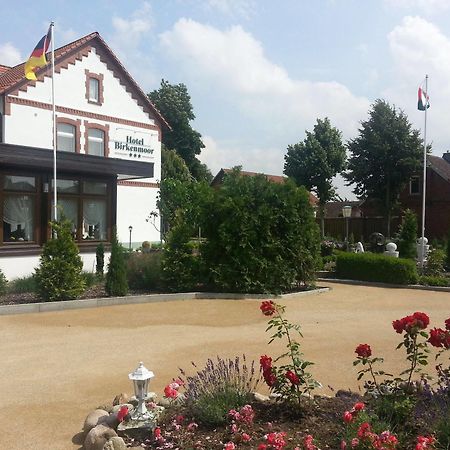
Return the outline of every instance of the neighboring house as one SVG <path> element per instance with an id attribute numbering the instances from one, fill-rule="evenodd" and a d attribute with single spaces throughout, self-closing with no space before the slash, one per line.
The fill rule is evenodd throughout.
<path id="1" fill-rule="evenodd" d="M 161 169 L 161 132 L 167 123 L 97 32 L 95 32 L 55 50 L 55 93 L 57 136 L 57 174 L 58 206 L 72 223 L 74 236 L 82 254 L 85 269 L 92 270 L 95 262 L 95 249 L 99 242 L 109 243 L 116 228 L 120 241 L 128 243 L 132 226 L 132 241 L 159 240 L 159 235 L 145 220 L 149 211 L 155 210 Z M 8 278 L 30 274 L 37 265 L 42 246 L 50 236 L 49 222 L 52 218 L 53 186 L 53 144 L 50 64 L 36 72 L 37 82 L 24 79 L 24 63 L 14 67 L 0 66 L 0 213 L 3 225 L 0 229 L 0 267 Z"/>
<path id="2" fill-rule="evenodd" d="M 447 237 L 450 230 L 450 152 L 445 152 L 442 157 L 431 155 L 427 155 L 427 174 L 426 197 L 425 236 L 430 239 Z M 405 189 L 400 196 L 400 202 L 403 210 L 408 208 L 412 210 L 416 213 L 418 220 L 419 230 L 421 230 L 423 176 L 422 172 L 411 177 L 410 181 Z"/>
<path id="3" fill-rule="evenodd" d="M 426 203 L 425 236 L 430 239 L 437 238 L 441 239 L 447 236 L 450 230 L 450 153 L 448 152 L 441 157 L 430 155 L 427 156 L 427 172 Z M 400 206 L 398 210 L 394 211 L 393 218 L 401 216 L 402 211 L 408 209 L 413 210 L 416 214 L 418 222 L 418 234 L 421 234 L 423 174 L 421 170 L 419 173 L 413 175 L 405 188 L 401 193 L 399 198 Z M 382 217 L 384 214 L 379 202 L 367 198 L 361 205 L 363 216 L 372 218 L 377 217 Z M 394 234 L 396 230 L 392 227 L 392 233 Z"/>
<path id="4" fill-rule="evenodd" d="M 269 181 L 280 184 L 285 182 L 289 178 L 284 176 L 272 175 L 260 173 L 255 172 L 241 171 L 241 175 L 245 176 L 249 176 L 264 175 Z M 216 175 L 211 183 L 212 187 L 220 186 L 223 182 L 224 176 L 228 173 L 232 173 L 233 169 L 222 169 Z M 309 200 L 312 207 L 316 208 L 318 203 L 318 199 L 313 193 L 309 192 Z"/>
<path id="5" fill-rule="evenodd" d="M 359 200 L 355 201 L 332 201 L 328 202 L 325 206 L 325 218 L 342 218 L 343 214 L 342 210 L 344 206 L 351 206 L 352 208 L 351 214 L 351 218 L 357 218 L 362 217 L 361 205 L 363 202 Z"/>

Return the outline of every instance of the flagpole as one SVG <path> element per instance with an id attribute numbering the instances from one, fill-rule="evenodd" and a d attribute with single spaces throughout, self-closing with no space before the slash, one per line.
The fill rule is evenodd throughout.
<path id="1" fill-rule="evenodd" d="M 57 178 L 56 161 L 57 155 L 56 151 L 57 149 L 56 120 L 55 97 L 55 86 L 54 81 L 55 75 L 54 52 L 54 23 L 52 20 L 51 25 L 51 58 L 52 62 L 51 66 L 52 78 L 52 120 L 53 124 L 52 128 L 53 134 L 53 178 L 54 194 L 53 211 L 54 221 L 58 221 L 57 204 Z"/>
<path id="2" fill-rule="evenodd" d="M 426 143 L 427 135 L 427 120 L 428 98 L 428 75 L 426 75 L 425 80 L 425 110 L 424 127 L 423 166 L 423 187 L 422 210 L 422 222 L 421 245 L 421 265 L 422 273 L 424 268 L 425 250 L 425 221 L 426 199 L 426 179 L 427 171 L 426 173 L 427 165 L 427 141 Z"/>

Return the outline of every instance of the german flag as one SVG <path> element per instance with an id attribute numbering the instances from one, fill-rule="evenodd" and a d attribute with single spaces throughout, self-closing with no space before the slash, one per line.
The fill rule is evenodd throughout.
<path id="1" fill-rule="evenodd" d="M 35 73 L 35 71 L 39 68 L 47 65 L 46 53 L 50 44 L 51 36 L 51 26 L 50 26 L 47 34 L 41 38 L 41 39 L 31 54 L 28 60 L 25 64 L 25 77 L 30 80 L 37 80 Z"/>

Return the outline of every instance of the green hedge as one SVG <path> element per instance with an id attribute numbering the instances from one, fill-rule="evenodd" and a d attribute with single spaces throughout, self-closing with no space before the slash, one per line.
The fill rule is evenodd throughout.
<path id="1" fill-rule="evenodd" d="M 398 284 L 413 284 L 418 282 L 418 275 L 415 262 L 411 260 L 398 258 L 372 253 L 339 253 L 337 257 L 336 266 L 336 273 L 338 278 Z"/>

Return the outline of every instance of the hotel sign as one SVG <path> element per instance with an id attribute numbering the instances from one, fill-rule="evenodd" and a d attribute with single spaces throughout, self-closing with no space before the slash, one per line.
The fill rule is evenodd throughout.
<path id="1" fill-rule="evenodd" d="M 143 160 L 154 160 L 154 149 L 146 140 L 150 140 L 150 135 L 147 137 L 136 137 L 130 134 L 126 134 L 125 136 L 117 136 L 113 143 L 113 152 L 115 157 L 126 159 Z"/>

